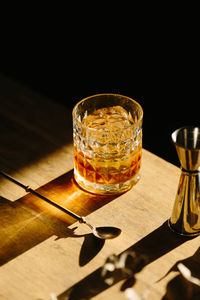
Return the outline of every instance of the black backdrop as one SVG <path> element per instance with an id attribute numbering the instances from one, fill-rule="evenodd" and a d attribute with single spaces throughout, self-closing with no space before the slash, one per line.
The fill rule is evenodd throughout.
<path id="1" fill-rule="evenodd" d="M 93 94 L 106 92 L 123 94 L 133 98 L 141 104 L 144 110 L 143 137 L 143 144 L 145 148 L 173 163 L 179 165 L 174 147 L 171 142 L 171 133 L 177 128 L 187 125 L 194 125 L 199 126 L 199 114 L 198 81 L 197 76 L 193 74 L 192 70 L 181 57 L 166 56 L 166 52 L 161 55 L 147 56 L 145 52 L 135 51 L 133 46 L 125 44 L 121 47 L 113 40 L 110 44 L 104 43 L 100 47 L 98 43 L 87 47 L 79 41 L 76 46 L 70 47 L 63 50 L 61 46 L 52 48 L 49 44 L 43 47 L 38 44 L 34 49 L 30 43 L 19 49 L 15 48 L 2 57 L 0 68 L 1 73 L 16 80 L 46 96 L 66 106 L 70 109 L 80 100 L 85 97 Z"/>

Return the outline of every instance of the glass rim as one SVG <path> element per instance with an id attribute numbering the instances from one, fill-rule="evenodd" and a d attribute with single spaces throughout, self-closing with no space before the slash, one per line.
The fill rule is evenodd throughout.
<path id="1" fill-rule="evenodd" d="M 98 93 L 100 94 L 95 94 L 84 98 L 77 103 L 76 104 L 73 109 L 72 112 L 72 116 L 74 121 L 83 128 L 87 128 L 87 129 L 92 131 L 103 130 L 101 129 L 92 128 L 85 126 L 87 125 L 82 124 L 75 115 L 75 112 L 78 106 L 83 102 L 92 98 L 100 96 L 113 96 L 122 97 L 127 99 L 134 103 L 139 109 L 139 117 L 137 121 L 132 124 L 131 124 L 124 129 L 123 127 L 121 130 L 124 130 L 128 129 L 132 127 L 134 127 L 142 121 L 143 117 L 143 110 L 140 104 L 135 100 L 127 96 L 121 94 L 111 93 Z M 119 129 L 118 129 L 114 130 L 111 132 L 120 131 Z"/>

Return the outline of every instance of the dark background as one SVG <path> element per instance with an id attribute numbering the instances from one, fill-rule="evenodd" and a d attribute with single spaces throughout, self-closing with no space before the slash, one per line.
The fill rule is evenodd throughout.
<path id="1" fill-rule="evenodd" d="M 16 29 L 13 25 L 11 32 L 13 36 L 7 35 L 7 42 L 2 42 L 0 72 L 7 76 L 16 80 L 46 96 L 66 106 L 70 109 L 81 99 L 92 94 L 109 92 L 122 94 L 131 97 L 140 103 L 144 109 L 143 138 L 143 147 L 179 166 L 178 160 L 174 147 L 171 142 L 171 134 L 175 129 L 187 125 L 194 125 L 199 126 L 199 67 L 198 40 L 195 34 L 193 23 L 190 23 L 190 29 L 184 18 L 175 26 L 170 26 L 172 19 L 164 18 L 168 22 L 161 23 L 162 17 L 161 15 L 158 23 L 144 23 L 144 17 L 141 13 L 139 21 L 135 22 L 134 15 L 126 11 L 125 20 L 118 17 L 124 14 L 120 12 L 111 19 L 109 13 L 97 16 L 97 14 L 87 16 L 74 14 L 74 9 L 71 16 L 68 10 L 68 19 L 57 16 L 43 23 L 43 26 L 38 25 L 38 20 L 34 19 L 33 26 L 25 31 L 26 23 L 22 25 L 23 30 Z M 172 16 L 169 17 L 176 19 L 178 15 Z M 162 25 L 158 29 L 158 24 Z"/>
<path id="2" fill-rule="evenodd" d="M 176 155 L 174 147 L 171 142 L 171 134 L 175 129 L 185 125 L 199 125 L 199 106 L 198 101 L 191 96 L 191 92 L 186 90 L 184 86 L 184 82 L 182 86 L 170 86 L 168 82 L 162 82 L 152 74 L 154 80 L 150 79 L 147 81 L 141 76 L 133 73 L 133 66 L 127 64 L 123 67 L 116 62 L 116 66 L 107 66 L 89 63 L 77 62 L 77 65 L 68 66 L 66 72 L 64 72 L 65 67 L 55 65 L 50 68 L 42 60 L 35 63 L 31 61 L 27 61 L 27 65 L 22 64 L 22 59 L 19 65 L 14 65 L 4 68 L 2 73 L 11 78 L 16 80 L 59 103 L 63 104 L 71 110 L 78 101 L 87 96 L 97 93 L 110 92 L 123 94 L 133 98 L 142 105 L 144 112 L 143 135 L 143 144 L 145 148 L 173 163 L 179 165 Z"/>

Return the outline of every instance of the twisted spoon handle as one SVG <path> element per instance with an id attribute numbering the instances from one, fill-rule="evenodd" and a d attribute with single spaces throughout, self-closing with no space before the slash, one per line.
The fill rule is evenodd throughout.
<path id="1" fill-rule="evenodd" d="M 11 181 L 21 187 L 27 192 L 29 192 L 40 198 L 45 201 L 54 206 L 60 210 L 71 216 L 76 219 L 80 222 L 83 223 L 85 223 L 85 219 L 82 217 L 81 217 L 73 212 L 58 204 L 45 197 L 34 190 L 28 186 L 26 186 L 12 177 L 1 171 L 0 170 L 0 175 L 1 175 L 7 179 Z"/>

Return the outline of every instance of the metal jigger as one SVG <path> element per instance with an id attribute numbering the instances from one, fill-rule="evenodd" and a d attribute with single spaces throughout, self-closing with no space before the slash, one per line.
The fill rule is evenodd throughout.
<path id="1" fill-rule="evenodd" d="M 196 127 L 185 127 L 178 129 L 172 133 L 172 140 L 176 148 L 177 153 L 181 164 L 181 174 L 177 193 L 171 217 L 169 221 L 169 225 L 172 230 L 182 235 L 191 236 L 200 234 L 200 128 Z"/>

